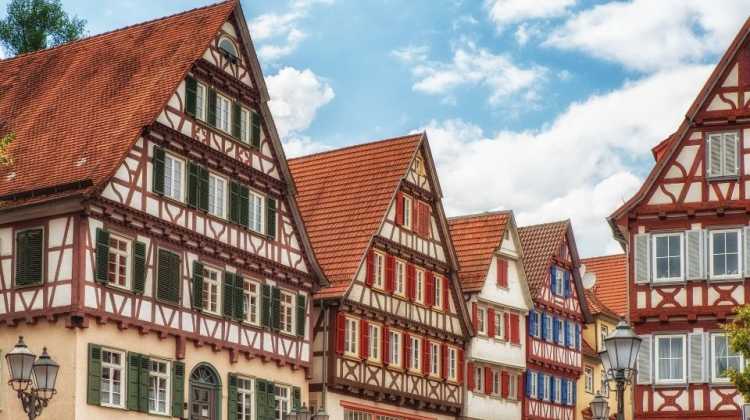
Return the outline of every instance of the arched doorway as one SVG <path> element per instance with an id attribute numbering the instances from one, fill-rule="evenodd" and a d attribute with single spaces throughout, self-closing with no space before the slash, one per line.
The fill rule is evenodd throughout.
<path id="1" fill-rule="evenodd" d="M 190 388 L 189 395 L 190 400 L 189 404 L 190 420 L 220 420 L 221 392 L 221 385 L 218 373 L 210 364 L 199 364 L 192 370 L 189 381 Z"/>

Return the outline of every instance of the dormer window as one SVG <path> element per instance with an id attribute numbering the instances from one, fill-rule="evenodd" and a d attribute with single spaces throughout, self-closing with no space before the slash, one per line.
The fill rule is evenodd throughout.
<path id="1" fill-rule="evenodd" d="M 238 55 L 237 50 L 233 42 L 227 38 L 222 38 L 219 43 L 219 49 L 233 62 L 237 60 Z"/>

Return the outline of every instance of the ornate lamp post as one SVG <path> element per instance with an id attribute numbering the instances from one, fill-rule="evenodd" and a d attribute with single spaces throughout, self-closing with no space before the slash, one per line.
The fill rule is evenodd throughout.
<path id="1" fill-rule="evenodd" d="M 592 414 L 592 420 L 607 420 L 609 416 L 609 407 L 607 399 L 602 396 L 598 391 L 595 396 L 590 403 L 590 407 Z"/>
<path id="2" fill-rule="evenodd" d="M 293 409 L 290 414 L 286 415 L 286 420 L 328 420 L 329 416 L 322 407 L 317 413 L 310 412 L 303 402 L 303 404 L 299 409 Z"/>
<path id="3" fill-rule="evenodd" d="M 616 386 L 617 400 L 617 420 L 624 420 L 624 392 L 626 385 L 630 383 L 640 348 L 641 338 L 639 338 L 625 320 L 621 319 L 616 328 L 609 336 L 604 339 L 606 350 L 599 353 L 606 373 L 606 380 L 615 382 Z"/>
<path id="4" fill-rule="evenodd" d="M 23 409 L 27 413 L 29 420 L 33 420 L 40 415 L 43 409 L 56 392 L 55 385 L 60 366 L 50 358 L 45 347 L 41 356 L 37 358 L 29 349 L 20 336 L 19 340 L 13 350 L 6 354 L 6 359 L 9 369 L 10 377 L 8 384 L 17 394 L 22 403 Z"/>

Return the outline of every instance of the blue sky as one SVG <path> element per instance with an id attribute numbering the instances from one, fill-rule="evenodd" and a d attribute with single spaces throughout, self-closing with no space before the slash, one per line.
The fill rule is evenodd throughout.
<path id="1" fill-rule="evenodd" d="M 722 0 L 721 6 L 701 0 L 625 0 L 616 2 L 572 0 L 411 0 L 317 0 L 241 1 L 264 70 L 272 100 L 270 104 L 289 156 L 297 155 L 426 129 L 435 156 L 449 215 L 513 208 L 520 225 L 571 218 L 584 257 L 619 252 L 603 219 L 636 190 L 652 165 L 650 148 L 673 131 L 721 53 L 726 48 L 750 10 L 743 0 Z M 89 33 L 94 34 L 211 3 L 207 1 L 62 0 L 66 10 L 87 20 Z M 0 17 L 9 1 L 0 0 Z"/>

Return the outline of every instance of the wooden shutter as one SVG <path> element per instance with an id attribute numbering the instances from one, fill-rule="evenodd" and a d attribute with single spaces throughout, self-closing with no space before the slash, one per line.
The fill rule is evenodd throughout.
<path id="1" fill-rule="evenodd" d="M 710 177 L 722 176 L 722 158 L 721 154 L 722 144 L 722 134 L 713 134 L 708 136 L 706 148 L 706 176 L 710 178 Z"/>
<path id="2" fill-rule="evenodd" d="M 705 337 L 702 331 L 688 334 L 688 361 L 689 383 L 702 383 L 706 380 L 706 376 L 704 372 L 704 339 Z"/>
<path id="3" fill-rule="evenodd" d="M 462 384 L 464 381 L 464 350 L 460 349 L 456 351 L 458 352 L 457 370 L 457 378 L 459 383 Z"/>
<path id="4" fill-rule="evenodd" d="M 558 343 L 560 331 L 559 330 L 559 326 L 557 321 L 557 317 L 553 316 L 552 319 L 552 339 L 554 343 Z"/>
<path id="5" fill-rule="evenodd" d="M 506 371 L 502 371 L 500 375 L 501 375 L 501 394 L 502 398 L 508 398 L 509 394 L 509 386 L 510 380 L 509 375 Z M 518 388 L 515 392 L 519 392 Z"/>
<path id="6" fill-rule="evenodd" d="M 406 287 L 407 297 L 410 301 L 414 300 L 415 296 L 415 277 L 416 273 L 414 264 L 409 263 L 407 266 L 407 278 Z"/>
<path id="7" fill-rule="evenodd" d="M 570 279 L 571 275 L 572 274 L 568 271 L 564 271 L 563 276 L 563 289 L 564 297 L 568 297 L 572 296 L 571 283 Z"/>
<path id="8" fill-rule="evenodd" d="M 474 328 L 478 333 L 478 308 L 476 302 L 472 302 L 472 321 Z"/>
<path id="9" fill-rule="evenodd" d="M 18 232 L 16 235 L 16 268 L 15 272 L 16 276 L 15 281 L 15 286 L 26 286 L 42 283 L 43 275 L 44 234 L 43 229 L 30 229 Z"/>
<path id="10" fill-rule="evenodd" d="M 266 382 L 259 378 L 255 380 L 255 401 L 256 415 L 258 420 L 265 420 L 269 409 L 267 407 Z"/>
<path id="11" fill-rule="evenodd" d="M 152 189 L 154 193 L 160 194 L 164 194 L 165 186 L 165 153 L 163 149 L 159 147 L 153 147 L 152 165 L 153 169 L 152 180 Z"/>
<path id="12" fill-rule="evenodd" d="M 138 411 L 145 413 L 148 413 L 149 409 L 149 397 L 148 393 L 149 389 L 149 376 L 151 369 L 151 361 L 146 355 L 141 355 L 140 358 L 139 381 L 138 402 Z"/>
<path id="13" fill-rule="evenodd" d="M 292 408 L 296 410 L 300 408 L 301 406 L 301 388 L 296 386 L 295 385 L 292 389 Z"/>
<path id="14" fill-rule="evenodd" d="M 359 349 L 360 357 L 363 359 L 367 359 L 369 354 L 369 328 L 368 321 L 364 319 L 360 319 L 360 332 L 359 339 L 360 337 Z"/>
<path id="15" fill-rule="evenodd" d="M 581 347 L 581 327 L 579 324 L 575 324 L 575 348 L 580 351 Z"/>
<path id="16" fill-rule="evenodd" d="M 305 337 L 306 321 L 306 296 L 299 294 L 296 297 L 296 335 L 301 337 Z"/>
<path id="17" fill-rule="evenodd" d="M 199 178 L 200 174 L 200 166 L 193 162 L 188 162 L 188 177 L 187 200 L 187 204 L 192 207 L 197 208 L 199 203 L 199 196 L 200 182 Z"/>
<path id="18" fill-rule="evenodd" d="M 139 411 L 140 374 L 141 362 L 141 355 L 137 353 L 127 352 L 127 386 L 126 405 L 128 410 Z"/>
<path id="19" fill-rule="evenodd" d="M 146 247 L 145 243 L 139 241 L 135 241 L 134 244 L 133 271 L 133 293 L 142 294 L 145 292 L 146 271 L 147 270 L 146 263 Z"/>
<path id="20" fill-rule="evenodd" d="M 537 323 L 536 317 L 537 313 L 533 310 L 529 312 L 528 319 L 528 335 L 533 337 L 535 333 L 536 329 L 536 321 Z"/>
<path id="21" fill-rule="evenodd" d="M 489 337 L 494 337 L 495 335 L 496 324 L 495 323 L 495 310 L 492 308 L 488 308 L 487 313 L 487 332 Z"/>
<path id="22" fill-rule="evenodd" d="M 198 198 L 197 207 L 205 211 L 208 211 L 209 205 L 209 172 L 207 168 L 200 166 L 198 168 Z"/>
<path id="23" fill-rule="evenodd" d="M 550 288 L 553 295 L 555 295 L 557 290 L 556 286 L 557 280 L 556 271 L 557 271 L 555 266 L 551 266 L 550 269 Z"/>
<path id="24" fill-rule="evenodd" d="M 204 304 L 203 299 L 202 290 L 203 292 L 203 282 L 204 278 L 203 273 L 204 265 L 197 260 L 193 262 L 192 289 L 193 294 L 192 298 L 193 308 L 202 309 Z"/>
<path id="25" fill-rule="evenodd" d="M 365 268 L 366 266 L 365 280 L 365 284 L 369 287 L 373 286 L 374 280 L 374 259 L 375 257 L 373 249 L 369 249 L 366 257 L 366 261 Z"/>
<path id="26" fill-rule="evenodd" d="M 261 323 L 263 327 L 271 328 L 272 324 L 271 313 L 272 308 L 271 301 L 271 286 L 267 284 L 263 284 L 261 288 Z"/>
<path id="27" fill-rule="evenodd" d="M 484 390 L 486 395 L 491 395 L 493 390 L 493 373 L 491 368 L 489 367 L 485 367 L 484 370 L 485 389 Z"/>
<path id="28" fill-rule="evenodd" d="M 422 341 L 422 371 L 423 375 L 428 375 L 430 372 L 430 358 L 431 354 L 430 343 L 425 337 Z"/>
<path id="29" fill-rule="evenodd" d="M 223 300 L 222 305 L 222 312 L 225 318 L 232 318 L 234 314 L 234 283 L 235 285 L 234 277 L 235 277 L 234 273 L 224 272 L 223 276 L 222 295 Z"/>
<path id="30" fill-rule="evenodd" d="M 636 234 L 634 237 L 634 269 L 635 283 L 649 283 L 651 278 L 650 261 L 650 234 Z"/>
<path id="31" fill-rule="evenodd" d="M 272 240 L 276 238 L 277 224 L 277 203 L 275 199 L 268 197 L 266 199 L 266 233 L 268 237 Z"/>
<path id="32" fill-rule="evenodd" d="M 638 355 L 637 374 L 637 384 L 650 384 L 652 380 L 652 372 L 651 368 L 652 364 L 652 358 L 651 354 L 652 344 L 652 336 L 648 335 L 639 336 L 642 339 Z"/>
<path id="33" fill-rule="evenodd" d="M 728 176 L 736 176 L 739 171 L 738 153 L 739 141 L 739 136 L 735 133 L 726 133 L 723 137 L 723 160 L 724 170 L 723 175 Z"/>
<path id="34" fill-rule="evenodd" d="M 511 335 L 510 318 L 508 314 L 507 313 L 503 313 L 504 331 L 504 338 L 507 342 L 511 339 Z"/>
<path id="35" fill-rule="evenodd" d="M 382 358 L 384 364 L 387 365 L 390 361 L 390 346 L 389 348 L 390 342 L 389 331 L 388 327 L 384 325 L 382 328 Z"/>
<path id="36" fill-rule="evenodd" d="M 88 364 L 87 403 L 93 405 L 100 405 L 101 393 L 101 346 L 90 344 L 88 346 Z"/>
<path id="37" fill-rule="evenodd" d="M 96 281 L 105 284 L 108 282 L 108 270 L 109 248 L 110 233 L 107 231 L 97 227 L 96 232 Z"/>
<path id="38" fill-rule="evenodd" d="M 688 280 L 699 280 L 705 278 L 704 269 L 704 246 L 705 242 L 704 237 L 704 231 L 700 230 L 688 230 L 686 233 L 686 275 Z"/>
<path id="39" fill-rule="evenodd" d="M 206 122 L 215 127 L 217 122 L 217 118 L 216 114 L 217 108 L 217 92 L 213 89 L 208 89 L 207 99 Z"/>
<path id="40" fill-rule="evenodd" d="M 511 332 L 510 334 L 511 342 L 516 344 L 520 343 L 520 336 L 519 331 L 520 325 L 520 319 L 518 314 L 512 313 L 510 316 L 510 326 Z"/>
<path id="41" fill-rule="evenodd" d="M 275 331 L 278 331 L 280 328 L 280 310 L 281 312 L 280 303 L 280 290 L 278 287 L 274 287 L 271 289 L 272 305 L 271 313 L 272 321 L 272 326 Z"/>
<path id="42" fill-rule="evenodd" d="M 157 284 L 157 298 L 163 300 L 175 303 L 179 301 L 180 260 L 179 256 L 169 251 L 161 249 L 158 251 Z"/>
<path id="43" fill-rule="evenodd" d="M 259 150 L 261 141 L 261 125 L 260 116 L 257 112 L 253 111 L 251 113 L 251 145 Z"/>
<path id="44" fill-rule="evenodd" d="M 569 332 L 571 326 L 566 319 L 563 322 L 563 342 L 566 347 L 568 347 L 571 345 L 570 340 L 571 335 Z"/>
<path id="45" fill-rule="evenodd" d="M 448 379 L 449 363 L 449 353 L 447 344 L 443 343 L 440 347 L 441 351 L 441 355 L 440 360 L 441 360 L 440 373 L 440 377 L 444 380 Z"/>
<path id="46" fill-rule="evenodd" d="M 387 293 L 393 293 L 395 286 L 395 257 L 392 255 L 386 255 L 385 280 L 385 289 Z"/>
<path id="47" fill-rule="evenodd" d="M 411 365 L 411 360 L 410 355 L 411 351 L 411 341 L 410 337 L 408 333 L 404 332 L 402 335 L 403 343 L 403 359 L 404 363 L 403 365 L 404 369 L 408 369 Z"/>
<path id="48" fill-rule="evenodd" d="M 404 224 L 404 198 L 403 193 L 399 192 L 396 197 L 396 206 L 395 221 L 396 225 L 401 226 Z"/>
<path id="49" fill-rule="evenodd" d="M 496 258 L 497 264 L 496 263 L 497 277 L 497 285 L 504 288 L 508 286 L 508 261 L 498 255 Z"/>
<path id="50" fill-rule="evenodd" d="M 241 139 L 241 105 L 237 102 L 232 102 L 232 121 L 231 132 L 232 136 L 237 139 Z"/>
<path id="51" fill-rule="evenodd" d="M 186 113 L 194 117 L 196 116 L 197 106 L 197 82 L 192 76 L 187 76 L 185 80 L 186 84 L 186 102 L 185 109 Z"/>
<path id="52" fill-rule="evenodd" d="M 228 376 L 227 399 L 227 419 L 232 420 L 237 419 L 238 397 L 238 377 L 235 375 L 230 373 Z"/>
<path id="53" fill-rule="evenodd" d="M 434 274 L 430 271 L 425 271 L 425 291 L 424 302 L 427 307 L 432 307 L 434 304 Z"/>
<path id="54" fill-rule="evenodd" d="M 240 185 L 234 182 L 230 182 L 229 187 L 229 199 L 228 218 L 230 222 L 239 223 L 240 219 L 240 195 L 239 191 Z"/>
<path id="55" fill-rule="evenodd" d="M 467 389 L 471 391 L 474 391 L 476 387 L 475 381 L 475 377 L 474 366 L 472 362 L 468 362 L 467 365 L 466 372 L 467 370 L 466 375 Z"/>
<path id="56" fill-rule="evenodd" d="M 547 316 L 544 312 L 543 314 L 542 312 L 540 321 L 541 323 L 541 338 L 545 340 L 546 340 L 548 335 L 547 326 L 547 321 L 546 323 Z"/>
<path id="57" fill-rule="evenodd" d="M 344 353 L 345 338 L 346 332 L 346 318 L 344 312 L 338 312 L 336 315 L 336 353 L 340 355 Z"/>
<path id="58" fill-rule="evenodd" d="M 172 382 L 171 380 L 172 388 L 172 417 L 184 417 L 184 398 L 185 376 L 185 364 L 180 361 L 174 361 L 172 364 Z"/>
<path id="59" fill-rule="evenodd" d="M 419 235 L 421 230 L 420 224 L 419 213 L 419 201 L 415 199 L 412 199 L 411 204 L 411 228 L 415 233 Z"/>
<path id="60" fill-rule="evenodd" d="M 234 303 L 234 311 L 233 315 L 234 319 L 238 321 L 242 321 L 245 319 L 244 306 L 244 278 L 237 272 L 234 279 L 234 295 L 233 299 Z"/>

